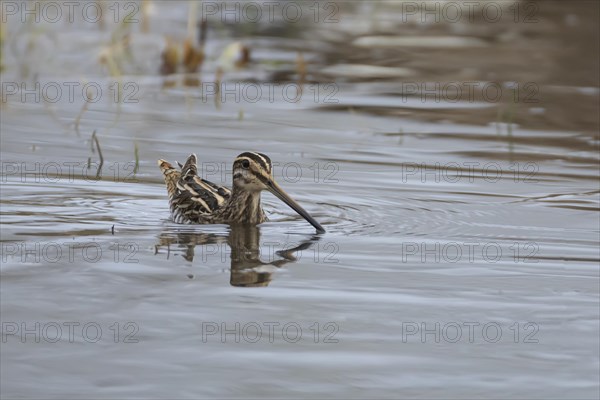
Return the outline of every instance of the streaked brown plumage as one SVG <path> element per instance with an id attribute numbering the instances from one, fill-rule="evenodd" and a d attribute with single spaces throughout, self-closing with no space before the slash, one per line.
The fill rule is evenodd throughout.
<path id="1" fill-rule="evenodd" d="M 315 227 L 319 233 L 325 232 L 322 226 L 316 221 L 300 206 L 285 193 L 273 179 L 271 159 L 264 154 L 253 152 L 246 152 L 241 154 L 233 162 L 233 186 L 231 190 L 225 187 L 217 185 L 198 176 L 197 163 L 197 158 L 195 154 L 190 155 L 180 171 L 164 160 L 158 160 L 159 166 L 164 175 L 168 193 L 172 220 L 177 223 L 194 224 L 249 224 L 256 225 L 268 220 L 261 206 L 260 197 L 261 190 L 268 190 L 288 205 Z"/>

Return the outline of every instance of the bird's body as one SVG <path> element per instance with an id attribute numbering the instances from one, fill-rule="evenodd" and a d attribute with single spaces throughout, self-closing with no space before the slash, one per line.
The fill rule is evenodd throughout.
<path id="1" fill-rule="evenodd" d="M 180 171 L 164 160 L 157 161 L 164 176 L 169 198 L 172 220 L 177 223 L 190 224 L 247 224 L 256 225 L 268 220 L 261 206 L 261 190 L 268 190 L 287 204 L 307 220 L 320 232 L 324 232 L 323 228 L 301 207 L 286 194 L 273 180 L 271 160 L 264 154 L 252 152 L 241 153 L 234 161 L 233 168 L 233 189 L 217 185 L 202 178 L 198 175 L 197 164 L 197 158 L 195 154 L 190 155 Z"/>

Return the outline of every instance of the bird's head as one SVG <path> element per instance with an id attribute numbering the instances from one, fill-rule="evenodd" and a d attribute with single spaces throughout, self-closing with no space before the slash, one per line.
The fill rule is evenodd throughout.
<path id="1" fill-rule="evenodd" d="M 253 152 L 244 152 L 235 159 L 233 165 L 233 184 L 235 188 L 253 193 L 258 193 L 266 189 L 294 210 L 317 229 L 318 233 L 325 233 L 324 228 L 306 211 L 285 192 L 275 181 L 273 177 L 273 172 L 272 163 L 269 157 L 261 153 Z"/>

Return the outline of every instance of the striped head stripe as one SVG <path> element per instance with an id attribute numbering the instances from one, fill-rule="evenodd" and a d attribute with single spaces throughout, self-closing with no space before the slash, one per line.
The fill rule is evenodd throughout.
<path id="1" fill-rule="evenodd" d="M 235 163 L 239 161 L 238 160 L 246 158 L 252 160 L 258 164 L 261 168 L 271 173 L 271 161 L 269 157 L 261 153 L 251 152 L 244 152 L 236 157 Z"/>

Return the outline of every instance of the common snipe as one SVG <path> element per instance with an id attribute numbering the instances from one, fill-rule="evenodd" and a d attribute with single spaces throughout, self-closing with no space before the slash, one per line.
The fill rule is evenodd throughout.
<path id="1" fill-rule="evenodd" d="M 168 193 L 172 219 L 175 223 L 194 224 L 259 224 L 268 220 L 261 206 L 260 197 L 261 191 L 268 190 L 294 210 L 316 228 L 317 232 L 324 233 L 324 228 L 297 203 L 285 193 L 281 187 L 273 180 L 272 165 L 270 158 L 264 154 L 252 152 L 244 152 L 235 159 L 233 165 L 233 186 L 231 190 L 225 187 L 217 185 L 198 176 L 197 163 L 197 158 L 195 154 L 191 154 L 180 171 L 164 160 L 158 160 L 159 166 L 164 175 Z"/>

